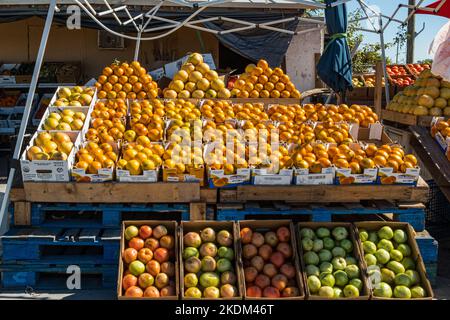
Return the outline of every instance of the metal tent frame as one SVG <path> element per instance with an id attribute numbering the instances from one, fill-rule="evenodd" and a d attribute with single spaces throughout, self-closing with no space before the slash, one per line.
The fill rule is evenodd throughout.
<path id="1" fill-rule="evenodd" d="M 32 1 L 2 0 L 3 5 L 21 4 L 48 5 L 48 10 L 26 102 L 25 108 L 13 155 L 13 165 L 9 174 L 5 192 L 0 211 L 0 235 L 7 229 L 6 220 L 9 204 L 9 196 L 16 170 L 20 168 L 19 159 L 24 137 L 30 114 L 33 97 L 35 93 L 51 27 L 55 11 L 60 11 L 56 4 L 76 4 L 93 20 L 103 29 L 117 36 L 136 41 L 136 45 L 134 57 L 137 61 L 141 41 L 148 41 L 160 39 L 183 27 L 194 29 L 215 34 L 223 34 L 259 28 L 294 35 L 316 31 L 326 28 L 325 22 L 296 16 L 257 24 L 246 21 L 219 16 L 205 19 L 195 19 L 198 14 L 209 7 L 236 7 L 257 8 L 270 7 L 294 9 L 326 9 L 327 5 L 311 0 L 155 0 L 151 1 L 133 0 L 36 0 Z M 391 22 L 405 24 L 417 10 L 421 10 L 438 12 L 442 6 L 447 0 L 442 0 L 441 4 L 435 9 L 420 7 L 424 0 L 420 0 L 416 7 L 400 4 L 391 17 L 376 12 L 362 0 L 338 0 L 331 4 L 332 7 L 352 1 L 357 1 L 365 15 L 361 20 L 368 20 L 373 28 L 359 30 L 379 34 L 382 48 L 383 66 L 385 79 L 387 79 L 386 68 L 386 59 L 384 47 L 384 31 Z M 191 8 L 195 11 L 182 22 L 169 19 L 158 16 L 160 8 L 167 5 Z M 101 22 L 102 17 L 112 15 L 119 26 L 126 26 L 132 24 L 136 32 L 135 36 L 120 33 L 111 29 Z M 315 23 L 316 27 L 300 31 L 295 31 L 284 29 L 276 25 L 295 20 Z M 240 26 L 231 29 L 220 31 L 209 29 L 198 24 L 212 21 L 222 21 L 235 23 Z M 140 5 L 153 6 L 149 11 L 133 16 L 128 8 L 129 3 Z M 405 22 L 394 18 L 402 7 L 408 7 L 411 11 Z M 147 28 L 152 19 L 166 24 L 158 27 Z M 122 21 L 116 13 L 124 11 L 129 20 Z M 386 81 L 386 100 L 389 101 L 389 91 L 388 84 Z M 146 33 L 163 32 L 157 35 L 145 36 Z M 95 10 L 102 5 L 107 8 L 101 11 Z M 372 19 L 378 20 L 375 24 Z M 384 19 L 388 20 L 384 24 Z"/>

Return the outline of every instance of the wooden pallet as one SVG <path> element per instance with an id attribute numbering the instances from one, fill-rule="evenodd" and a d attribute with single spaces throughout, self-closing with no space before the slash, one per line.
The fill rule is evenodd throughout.
<path id="1" fill-rule="evenodd" d="M 382 119 L 406 125 L 413 126 L 417 125 L 419 126 L 430 127 L 432 118 L 432 116 L 417 116 L 415 115 L 402 113 L 395 111 L 383 109 L 382 112 Z"/>
<path id="2" fill-rule="evenodd" d="M 297 186 L 255 186 L 251 185 L 239 186 L 235 189 L 223 189 L 219 190 L 219 202 L 273 201 L 287 201 L 301 203 L 319 203 L 328 202 L 332 203 L 343 202 L 358 202 L 366 200 L 382 200 L 426 203 L 428 198 L 429 188 L 424 179 L 420 178 L 416 186 L 408 185 L 339 185 Z"/>

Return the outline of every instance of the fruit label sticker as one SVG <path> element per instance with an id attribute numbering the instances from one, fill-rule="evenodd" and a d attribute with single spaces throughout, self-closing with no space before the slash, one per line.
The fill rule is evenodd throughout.
<path id="1" fill-rule="evenodd" d="M 435 139 L 438 143 L 441 148 L 444 152 L 449 148 L 450 144 L 450 140 L 449 138 L 445 139 L 440 132 L 437 132 L 435 136 Z"/>
<path id="2" fill-rule="evenodd" d="M 129 171 L 125 170 L 117 169 L 116 173 L 117 175 L 117 180 L 120 182 L 157 182 L 158 180 L 158 170 L 145 170 L 142 175 L 131 175 Z"/>
<path id="3" fill-rule="evenodd" d="M 335 176 L 335 170 L 332 166 L 328 168 L 322 168 L 322 173 L 309 173 L 309 169 L 304 168 L 294 169 L 294 184 L 299 185 L 328 185 L 333 184 Z"/>

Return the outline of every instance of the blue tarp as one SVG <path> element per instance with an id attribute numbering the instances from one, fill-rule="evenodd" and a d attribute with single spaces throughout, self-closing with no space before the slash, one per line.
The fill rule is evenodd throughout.
<path id="1" fill-rule="evenodd" d="M 325 15 L 328 32 L 331 38 L 331 40 L 325 48 L 317 67 L 317 72 L 320 78 L 331 88 L 336 92 L 344 93 L 348 89 L 352 88 L 352 65 L 350 53 L 346 36 L 347 26 L 347 14 L 346 5 L 342 4 L 334 7 L 328 6 L 336 0 L 327 0 L 324 2 L 328 5 L 325 11 Z"/>

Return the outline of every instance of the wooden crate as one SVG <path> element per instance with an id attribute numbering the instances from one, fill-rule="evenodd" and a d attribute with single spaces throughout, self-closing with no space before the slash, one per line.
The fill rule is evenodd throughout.
<path id="1" fill-rule="evenodd" d="M 434 117 L 430 116 L 417 116 L 415 115 L 402 113 L 395 111 L 383 109 L 382 112 L 382 119 L 385 120 L 411 126 L 417 125 L 421 126 L 430 127 L 432 118 Z"/>
<path id="2" fill-rule="evenodd" d="M 117 296 L 119 300 L 178 300 L 179 294 L 179 285 L 180 281 L 179 276 L 179 269 L 178 242 L 178 225 L 176 221 L 163 221 L 151 220 L 149 221 L 123 221 L 121 230 L 120 251 L 119 259 L 118 263 L 119 265 L 119 269 L 117 283 Z M 134 225 L 136 226 L 147 225 L 153 228 L 159 225 L 162 225 L 166 227 L 168 231 L 168 233 L 174 237 L 175 245 L 174 249 L 175 253 L 173 260 L 170 262 L 173 262 L 175 266 L 175 289 L 176 291 L 175 296 L 160 297 L 156 298 L 144 297 L 139 298 L 129 297 L 124 296 L 122 288 L 122 282 L 124 271 L 124 263 L 122 259 L 122 252 L 126 249 L 124 233 L 125 229 L 130 225 Z"/>
<path id="3" fill-rule="evenodd" d="M 233 261 L 235 273 L 237 281 L 236 287 L 238 291 L 238 296 L 230 298 L 203 298 L 200 300 L 242 300 L 243 296 L 243 289 L 241 279 L 243 278 L 239 264 L 238 258 L 240 254 L 237 240 L 238 236 L 236 224 L 234 221 L 192 221 L 190 222 L 182 222 L 179 228 L 179 257 L 178 257 L 180 266 L 179 270 L 180 274 L 180 283 L 181 299 L 186 300 L 197 300 L 194 298 L 185 297 L 184 292 L 184 262 L 182 256 L 184 248 L 184 234 L 190 232 L 195 232 L 199 233 L 203 229 L 208 227 L 212 228 L 217 232 L 220 230 L 227 230 L 233 235 L 233 248 L 235 255 L 235 260 Z"/>
<path id="4" fill-rule="evenodd" d="M 354 224 L 357 237 L 359 239 L 359 229 L 364 229 L 368 231 L 375 231 L 379 230 L 382 226 L 388 226 L 394 229 L 402 229 L 407 233 L 408 237 L 408 244 L 411 249 L 411 257 L 415 262 L 416 266 L 416 270 L 419 274 L 421 278 L 421 284 L 425 291 L 427 292 L 428 296 L 424 298 L 416 299 L 411 299 L 414 300 L 431 300 L 434 296 L 432 288 L 429 281 L 426 276 L 426 271 L 425 266 L 418 247 L 417 243 L 415 239 L 415 233 L 411 226 L 407 223 L 399 222 L 376 222 L 372 221 L 370 222 L 357 222 Z M 373 294 L 371 299 L 376 300 L 407 300 L 412 301 L 410 299 L 390 298 L 386 298 L 374 297 Z M 364 256 L 364 252 L 361 241 L 359 241 L 359 249 L 362 257 Z M 364 259 L 361 260 L 367 270 L 367 265 Z"/>
<path id="5" fill-rule="evenodd" d="M 365 268 L 362 262 L 363 258 L 359 250 L 359 238 L 356 237 L 355 231 L 351 223 L 335 222 L 305 222 L 303 223 L 298 223 L 296 230 L 297 234 L 298 243 L 298 247 L 303 277 L 305 280 L 305 288 L 308 300 L 329 300 L 327 299 L 310 293 L 307 283 L 306 265 L 303 257 L 304 253 L 303 248 L 301 244 L 301 238 L 299 232 L 301 228 L 309 228 L 315 231 L 317 229 L 320 227 L 324 227 L 330 229 L 337 227 L 344 227 L 347 229 L 349 236 L 349 240 L 352 241 L 353 247 L 353 256 L 357 261 L 360 272 L 360 279 L 363 284 L 363 291 L 361 292 L 359 297 L 351 298 L 332 298 L 338 300 L 369 300 L 371 294 Z"/>
<path id="6" fill-rule="evenodd" d="M 281 297 L 276 300 L 301 300 L 305 299 L 305 283 L 301 274 L 300 261 L 298 255 L 296 235 L 293 223 L 289 220 L 269 220 L 265 221 L 261 220 L 244 220 L 237 222 L 238 226 L 240 261 L 240 265 L 242 269 L 241 275 L 242 277 L 241 281 L 244 293 L 244 298 L 247 300 L 257 300 L 261 301 L 268 300 L 272 298 L 259 298 L 247 297 L 246 292 L 246 284 L 243 270 L 242 247 L 242 242 L 240 238 L 240 229 L 246 227 L 250 228 L 253 232 L 257 231 L 259 232 L 274 231 L 278 228 L 283 226 L 289 228 L 291 235 L 290 239 L 293 255 L 291 261 L 296 270 L 296 280 L 299 291 L 299 296 L 295 297 Z"/>

